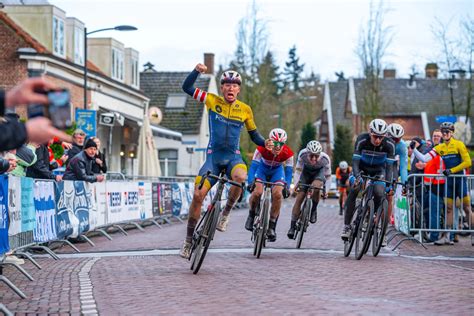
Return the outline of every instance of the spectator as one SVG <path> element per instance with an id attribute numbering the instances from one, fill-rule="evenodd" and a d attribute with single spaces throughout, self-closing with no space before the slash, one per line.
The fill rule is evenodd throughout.
<path id="1" fill-rule="evenodd" d="M 52 179 L 58 181 L 62 180 L 62 175 L 54 175 L 50 168 L 50 160 L 48 148 L 45 144 L 36 145 L 36 149 L 35 151 L 37 158 L 36 162 L 27 169 L 26 176 L 37 179 Z"/>
<path id="2" fill-rule="evenodd" d="M 441 219 L 444 214 L 444 207 L 443 198 L 445 190 L 445 178 L 442 173 L 446 166 L 440 156 L 437 156 L 425 165 L 425 174 L 437 174 L 441 177 L 424 177 L 424 182 L 428 190 L 429 200 L 428 198 L 429 206 L 428 214 L 429 218 L 429 229 L 439 229 L 440 227 Z M 439 238 L 439 232 L 430 232 L 429 242 L 433 242 L 437 245 L 445 245 L 445 238 Z"/>
<path id="3" fill-rule="evenodd" d="M 9 173 L 15 176 L 24 177 L 26 176 L 26 172 L 27 168 L 36 163 L 37 159 L 35 152 L 35 147 L 30 144 L 27 145 L 25 144 L 17 149 L 10 150 L 9 152 L 15 156 L 17 162 L 16 167 Z"/>
<path id="4" fill-rule="evenodd" d="M 16 159 L 12 157 L 13 158 L 8 159 L 6 158 L 0 157 L 0 174 L 8 173 L 14 169 L 16 168 Z"/>
<path id="5" fill-rule="evenodd" d="M 67 141 L 71 138 L 67 134 L 55 128 L 51 125 L 51 121 L 43 117 L 38 117 L 29 120 L 25 123 L 12 120 L 8 120 L 0 125 L 0 150 L 8 150 L 17 148 L 28 141 L 42 143 L 55 136 Z M 56 90 L 57 88 L 55 85 L 41 77 L 29 78 L 6 93 L 0 89 L 0 116 L 3 116 L 6 108 L 10 108 L 20 105 L 43 104 L 47 106 L 48 102 L 47 96 L 36 91 Z"/>
<path id="6" fill-rule="evenodd" d="M 97 146 L 97 154 L 96 154 L 94 163 L 92 165 L 92 170 L 94 174 L 106 173 L 107 171 L 107 167 L 104 153 L 100 152 L 100 147 L 101 143 L 98 137 L 91 137 L 91 139 L 93 139 Z"/>
<path id="7" fill-rule="evenodd" d="M 85 138 L 86 135 L 83 130 L 79 129 L 77 129 L 73 132 L 72 137 L 72 147 L 64 153 L 67 157 L 67 159 L 65 163 L 66 167 L 68 166 L 72 158 L 79 154 L 83 149 Z"/>
<path id="8" fill-rule="evenodd" d="M 91 182 L 102 182 L 105 176 L 100 174 L 95 176 L 92 171 L 92 165 L 94 161 L 95 157 L 97 153 L 97 145 L 92 139 L 88 139 L 84 145 L 84 149 L 78 154 L 71 158 L 69 163 L 66 168 L 63 178 L 63 180 L 77 180 Z"/>

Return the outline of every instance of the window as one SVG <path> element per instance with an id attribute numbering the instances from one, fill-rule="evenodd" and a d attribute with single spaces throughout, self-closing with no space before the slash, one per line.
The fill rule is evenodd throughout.
<path id="1" fill-rule="evenodd" d="M 74 62 L 80 65 L 84 65 L 84 30 L 78 27 L 74 27 Z"/>
<path id="2" fill-rule="evenodd" d="M 176 176 L 177 174 L 177 169 L 178 151 L 174 149 L 163 149 L 158 151 L 159 158 L 161 170 L 163 176 L 168 177 Z"/>
<path id="3" fill-rule="evenodd" d="M 121 81 L 123 81 L 124 77 L 124 61 L 123 52 L 119 50 L 112 48 L 112 78 Z"/>
<path id="4" fill-rule="evenodd" d="M 53 19 L 53 53 L 62 57 L 65 57 L 65 25 L 64 21 L 54 16 Z"/>
<path id="5" fill-rule="evenodd" d="M 138 79 L 138 60 L 134 59 L 132 59 L 131 62 L 131 85 L 137 87 L 139 86 Z"/>
<path id="6" fill-rule="evenodd" d="M 173 94 L 168 94 L 168 96 L 166 104 L 166 108 L 184 108 L 186 103 L 187 97 L 187 95 L 182 93 L 177 93 Z"/>

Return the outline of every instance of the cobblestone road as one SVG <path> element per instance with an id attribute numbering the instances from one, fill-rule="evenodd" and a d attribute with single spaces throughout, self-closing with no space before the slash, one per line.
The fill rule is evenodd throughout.
<path id="1" fill-rule="evenodd" d="M 147 227 L 145 232 L 130 229 L 128 237 L 113 233 L 113 242 L 101 237 L 92 238 L 97 247 L 79 243 L 82 255 L 70 254 L 70 249 L 64 247 L 57 252 L 65 254 L 59 262 L 48 258 L 39 258 L 44 270 L 38 270 L 28 263 L 23 266 L 37 279 L 31 283 L 9 267 L 3 273 L 17 284 L 29 297 L 23 301 L 0 284 L 0 301 L 17 314 L 63 314 L 98 313 L 102 315 L 205 314 L 348 314 L 439 314 L 472 315 L 474 308 L 474 250 L 468 238 L 464 238 L 455 246 L 428 246 L 428 250 L 407 241 L 395 252 L 384 249 L 379 257 L 364 256 L 361 261 L 342 257 L 342 243 L 339 236 L 343 222 L 333 200 L 321 205 L 317 223 L 311 227 L 303 242 L 303 250 L 294 250 L 295 242 L 285 238 L 289 223 L 290 201 L 286 202 L 277 228 L 278 240 L 263 251 L 261 259 L 252 257 L 250 234 L 242 228 L 248 211 L 240 210 L 233 212 L 228 232 L 217 234 L 199 274 L 194 276 L 189 269 L 189 263 L 176 255 L 185 233 L 185 225 L 177 224 L 160 229 L 152 226 Z M 147 251 L 156 249 L 163 251 Z"/>

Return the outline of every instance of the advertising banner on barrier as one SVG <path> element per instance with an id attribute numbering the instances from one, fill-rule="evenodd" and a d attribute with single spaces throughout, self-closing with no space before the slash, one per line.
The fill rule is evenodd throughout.
<path id="1" fill-rule="evenodd" d="M 22 225 L 21 230 L 23 232 L 34 230 L 35 226 L 36 216 L 34 200 L 34 181 L 32 178 L 22 177 L 21 180 L 21 224 Z"/>
<path id="2" fill-rule="evenodd" d="M 0 254 L 2 254 L 9 250 L 8 227 L 8 176 L 0 176 Z"/>
<path id="3" fill-rule="evenodd" d="M 78 225 L 78 235 L 79 235 L 89 230 L 89 218 L 90 212 L 96 212 L 91 203 L 90 198 L 90 191 L 88 187 L 84 181 L 73 181 L 74 192 L 73 207 L 73 212 L 79 221 Z"/>
<path id="4" fill-rule="evenodd" d="M 139 207 L 140 219 L 143 220 L 147 218 L 151 218 L 153 215 L 152 210 L 152 206 L 151 195 L 152 197 L 151 183 L 147 182 L 139 182 L 138 184 L 139 202 Z"/>
<path id="5" fill-rule="evenodd" d="M 34 185 L 34 196 L 32 200 L 34 201 L 34 206 L 36 210 L 36 221 L 34 231 L 34 241 L 39 242 L 44 242 L 57 239 L 57 229 L 56 216 L 54 192 L 55 190 L 55 185 L 53 182 L 43 181 L 36 181 Z"/>
<path id="6" fill-rule="evenodd" d="M 124 203 L 126 214 L 125 220 L 133 220 L 140 219 L 139 198 L 138 186 L 138 182 L 128 182 L 124 184 Z"/>
<path id="7" fill-rule="evenodd" d="M 184 191 L 184 185 L 181 189 L 181 187 L 179 183 L 174 183 L 171 185 L 172 189 L 172 214 L 175 216 L 179 216 L 181 211 L 182 205 L 183 204 L 182 191 Z"/>
<path id="8" fill-rule="evenodd" d="M 162 214 L 171 214 L 172 210 L 173 210 L 172 193 L 172 185 L 167 183 L 165 184 L 160 184 L 161 188 L 160 187 L 161 199 L 161 204 Z"/>
<path id="9" fill-rule="evenodd" d="M 152 210 L 153 216 L 160 216 L 162 212 L 161 208 L 160 195 L 160 189 L 161 187 L 159 183 L 155 182 L 154 182 L 151 184 L 152 188 Z"/>
<path id="10" fill-rule="evenodd" d="M 58 239 L 63 239 L 68 236 L 77 237 L 79 222 L 73 212 L 74 194 L 74 188 L 73 181 L 62 181 L 56 183 L 56 192 L 55 196 L 56 200 L 56 227 Z"/>
<path id="11" fill-rule="evenodd" d="M 105 182 L 98 182 L 90 184 L 91 192 L 91 199 L 95 202 L 95 206 L 97 210 L 97 216 L 95 224 L 97 227 L 102 226 L 108 223 L 107 220 L 107 203 L 106 186 Z M 95 227 L 90 227 L 91 230 L 95 228 Z"/>
<path id="12" fill-rule="evenodd" d="M 394 212 L 395 227 L 400 231 L 408 235 L 409 234 L 408 213 L 408 204 L 406 196 L 402 196 L 402 187 L 398 186 L 394 196 L 394 208 L 393 214 Z"/>
<path id="13" fill-rule="evenodd" d="M 9 227 L 8 232 L 9 236 L 12 236 L 21 233 L 22 229 L 21 203 L 21 178 L 14 176 L 8 176 L 8 201 L 9 223 Z"/>
<path id="14" fill-rule="evenodd" d="M 122 198 L 123 194 L 122 187 L 123 186 L 122 182 L 108 182 L 106 185 L 106 200 L 108 212 L 108 223 L 114 223 L 118 222 L 123 221 L 125 217 L 123 214 L 125 211 L 123 207 Z"/>

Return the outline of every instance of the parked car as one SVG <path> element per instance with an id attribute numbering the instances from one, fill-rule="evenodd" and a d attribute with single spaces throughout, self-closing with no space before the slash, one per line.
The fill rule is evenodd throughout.
<path id="1" fill-rule="evenodd" d="M 335 175 L 331 175 L 331 180 L 328 189 L 328 185 L 326 185 L 328 196 L 330 198 L 339 198 L 339 193 L 337 187 L 337 180 Z"/>

